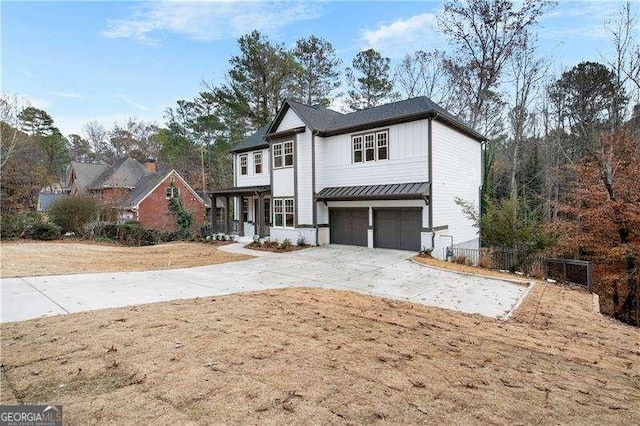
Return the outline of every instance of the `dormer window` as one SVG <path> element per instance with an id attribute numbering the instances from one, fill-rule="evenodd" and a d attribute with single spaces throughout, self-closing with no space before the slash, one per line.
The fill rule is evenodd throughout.
<path id="1" fill-rule="evenodd" d="M 366 133 L 352 136 L 352 155 L 353 163 L 371 162 L 388 159 L 388 130 Z"/>

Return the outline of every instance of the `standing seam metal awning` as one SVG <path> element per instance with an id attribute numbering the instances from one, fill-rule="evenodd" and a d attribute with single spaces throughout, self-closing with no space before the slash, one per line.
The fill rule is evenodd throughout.
<path id="1" fill-rule="evenodd" d="M 399 199 L 424 199 L 430 195 L 430 182 L 418 182 L 416 183 L 390 184 L 382 185 L 347 186 L 345 187 L 330 187 L 322 189 L 317 195 L 317 201 L 339 201 L 362 200 Z"/>
<path id="2" fill-rule="evenodd" d="M 271 185 L 267 185 L 263 186 L 239 187 L 215 190 L 208 193 L 211 196 L 221 197 L 228 196 L 241 196 L 252 195 L 256 193 L 270 193 L 271 189 Z"/>

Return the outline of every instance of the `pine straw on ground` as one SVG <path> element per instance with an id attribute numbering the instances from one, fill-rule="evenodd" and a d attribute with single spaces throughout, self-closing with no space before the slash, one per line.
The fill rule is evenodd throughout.
<path id="1" fill-rule="evenodd" d="M 222 252 L 217 249 L 218 244 L 193 243 L 189 242 L 176 242 L 144 247 L 126 247 L 110 244 L 86 243 L 63 241 L 44 242 L 20 241 L 19 242 L 3 243 L 0 249 L 1 262 L 0 277 L 18 277 L 101 272 L 119 272 L 182 268 L 208 265 L 248 259 L 252 256 Z"/>
<path id="2" fill-rule="evenodd" d="M 66 422 L 73 424 L 104 422 L 129 423 L 238 423 L 263 424 L 306 423 L 470 423 L 520 424 L 525 423 L 640 424 L 640 331 L 593 312 L 590 294 L 550 284 L 537 283 L 514 317 L 508 322 L 342 291 L 301 288 L 276 290 L 162 303 L 68 315 L 1 325 L 2 362 L 1 399 L 3 403 L 62 403 Z"/>

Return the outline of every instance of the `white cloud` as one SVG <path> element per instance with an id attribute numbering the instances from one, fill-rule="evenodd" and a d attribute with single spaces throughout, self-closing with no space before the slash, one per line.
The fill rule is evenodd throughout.
<path id="1" fill-rule="evenodd" d="M 136 108 L 144 111 L 148 111 L 150 108 L 137 102 L 136 102 L 127 96 L 123 94 L 116 94 L 115 96 L 130 105 Z"/>
<path id="2" fill-rule="evenodd" d="M 69 98 L 82 100 L 86 100 L 86 96 L 77 93 L 69 92 L 53 92 L 50 94 L 60 97 L 65 98 Z"/>
<path id="3" fill-rule="evenodd" d="M 107 20 L 107 28 L 102 34 L 109 38 L 132 38 L 147 44 L 156 45 L 160 43 L 157 37 L 163 33 L 181 34 L 191 39 L 201 41 L 210 41 L 237 37 L 255 29 L 262 31 L 274 31 L 294 22 L 316 18 L 319 14 L 319 4 L 306 2 L 244 2 L 226 3 L 213 1 L 195 3 L 178 1 L 180 2 L 153 2 L 137 8 L 129 18 Z"/>
<path id="4" fill-rule="evenodd" d="M 436 27 L 436 18 L 437 14 L 431 13 L 424 13 L 404 19 L 397 20 L 393 22 L 380 24 L 374 29 L 364 30 L 361 37 L 365 49 L 369 48 L 373 48 L 381 52 L 390 57 L 403 57 L 406 53 L 420 49 L 430 49 L 436 46 L 439 42 L 439 38 Z"/>

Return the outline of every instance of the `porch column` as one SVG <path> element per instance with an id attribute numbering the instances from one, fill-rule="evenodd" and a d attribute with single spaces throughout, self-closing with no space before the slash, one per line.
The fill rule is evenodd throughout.
<path id="1" fill-rule="evenodd" d="M 239 203 L 239 213 L 238 224 L 239 222 L 238 231 L 238 235 L 240 236 L 244 236 L 244 205 L 243 198 L 244 197 L 240 196 L 238 197 Z"/>
<path id="2" fill-rule="evenodd" d="M 210 221 L 211 233 L 213 234 L 217 232 L 216 226 L 217 216 L 217 198 L 216 196 L 212 194 L 210 198 L 212 203 L 211 209 L 210 212 Z"/>
<path id="3" fill-rule="evenodd" d="M 230 235 L 231 233 L 231 214 L 230 201 L 230 197 L 226 195 L 226 205 L 225 203 L 226 209 L 226 230 L 225 234 Z"/>
<path id="4" fill-rule="evenodd" d="M 259 229 L 256 233 L 261 237 L 264 237 L 265 233 L 265 216 L 264 197 L 264 193 L 259 191 L 258 198 L 258 210 L 257 214 L 259 222 L 256 222 L 256 224 L 259 223 Z"/>

